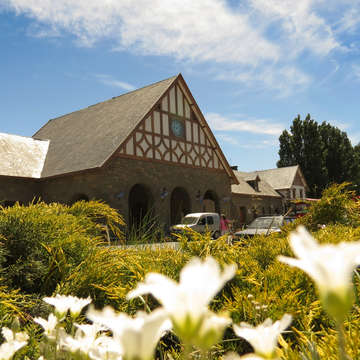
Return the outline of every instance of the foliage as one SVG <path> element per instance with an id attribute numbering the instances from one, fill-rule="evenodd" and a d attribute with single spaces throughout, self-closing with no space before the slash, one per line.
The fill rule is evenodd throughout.
<path id="1" fill-rule="evenodd" d="M 50 294 L 54 291 L 57 284 L 69 275 L 73 270 L 77 266 L 95 251 L 98 244 L 103 241 L 103 228 L 96 220 L 102 221 L 117 233 L 121 234 L 119 226 L 123 224 L 121 217 L 112 209 L 103 203 L 95 201 L 77 203 L 70 207 L 59 204 L 32 203 L 28 206 L 22 206 L 18 204 L 10 208 L 0 208 L 0 234 L 2 241 L 2 262 L 1 266 L 4 280 L 9 287 L 14 289 L 18 288 L 25 293 Z"/>
<path id="2" fill-rule="evenodd" d="M 280 159 L 277 163 L 278 167 L 282 167 L 296 165 L 300 165 L 302 171 L 310 188 L 309 195 L 315 197 L 319 197 L 324 189 L 332 183 L 341 183 L 346 181 L 351 182 L 358 183 L 360 167 L 357 160 L 359 151 L 353 148 L 347 134 L 325 122 L 319 124 L 308 115 L 305 120 L 301 120 L 299 115 L 294 119 L 289 132 L 285 129 L 279 138 L 280 146 L 279 153 Z"/>
<path id="3" fill-rule="evenodd" d="M 127 230 L 126 239 L 127 239 L 126 244 L 148 244 L 160 242 L 165 238 L 164 234 L 164 230 L 159 221 L 158 217 L 154 216 L 154 211 L 150 210 L 142 217 L 139 223 L 130 225 Z"/>
<path id="4" fill-rule="evenodd" d="M 318 202 L 314 202 L 307 213 L 299 222 L 312 229 L 316 229 L 319 225 L 338 224 L 353 226 L 359 226 L 360 222 L 360 201 L 357 199 L 353 190 L 349 190 L 349 183 L 343 183 L 339 185 L 334 184 L 325 189 L 321 198 Z"/>
<path id="5" fill-rule="evenodd" d="M 139 299 L 128 301 L 125 295 L 142 281 L 149 272 L 161 273 L 177 281 L 182 268 L 194 255 L 203 259 L 211 255 L 222 265 L 236 263 L 238 267 L 236 276 L 224 286 L 210 304 L 210 309 L 217 314 L 229 314 L 234 323 L 246 322 L 255 325 L 261 324 L 266 318 L 279 319 L 286 312 L 292 314 L 293 320 L 290 332 L 283 335 L 284 341 L 280 338 L 282 359 L 316 359 L 317 353 L 321 359 L 337 359 L 337 342 L 335 324 L 323 310 L 318 298 L 318 292 L 310 278 L 300 270 L 291 268 L 277 260 L 278 255 L 293 256 L 287 238 L 290 231 L 299 223 L 306 224 L 320 244 L 336 244 L 342 241 L 358 241 L 360 234 L 358 204 L 347 184 L 332 186 L 325 190 L 322 199 L 311 207 L 308 215 L 283 228 L 283 233 L 259 236 L 229 245 L 225 236 L 213 241 L 210 234 L 202 235 L 192 231 L 179 237 L 180 248 L 106 246 L 98 246 L 102 230 L 82 213 L 97 214 L 94 210 L 81 211 L 79 207 L 71 214 L 67 213 L 71 207 L 59 205 L 31 204 L 28 211 L 18 205 L 11 209 L 2 209 L 0 215 L 0 226 L 2 237 L 1 257 L 3 282 L 16 287 L 9 276 L 9 259 L 13 259 L 15 254 L 24 254 L 20 249 L 25 249 L 35 258 L 18 256 L 24 263 L 37 260 L 44 264 L 44 271 L 28 275 L 37 276 L 37 295 L 27 296 L 25 286 L 20 292 L 4 287 L 0 288 L 0 317 L 3 326 L 9 326 L 11 315 L 20 316 L 22 326 L 26 323 L 32 333 L 28 346 L 19 352 L 19 359 L 26 355 L 31 359 L 38 359 L 38 332 L 29 325 L 31 316 L 45 316 L 49 309 L 39 306 L 39 298 L 55 289 L 61 294 L 92 298 L 97 309 L 109 304 L 119 311 L 134 315 L 137 310 L 155 310 L 160 304 L 152 295 L 143 296 L 143 301 Z M 345 322 L 345 334 L 348 354 L 352 359 L 360 358 L 360 315 L 360 275 L 354 275 L 356 301 Z M 212 348 L 208 358 L 217 359 L 230 350 L 243 354 L 252 350 L 246 341 L 237 338 L 230 327 L 225 331 L 224 340 Z M 178 358 L 180 349 L 177 339 L 172 335 L 162 340 L 163 358 L 170 354 L 174 359 Z M 318 228 L 317 224 L 326 224 L 326 228 Z M 49 268 L 53 269 L 53 277 L 49 277 Z M 18 245 L 14 239 L 21 239 Z"/>

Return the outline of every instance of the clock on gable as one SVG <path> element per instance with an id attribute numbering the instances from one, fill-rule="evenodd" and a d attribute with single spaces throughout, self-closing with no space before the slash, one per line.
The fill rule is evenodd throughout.
<path id="1" fill-rule="evenodd" d="M 171 118 L 170 121 L 170 128 L 173 135 L 180 138 L 184 138 L 185 136 L 184 122 L 179 119 L 175 118 Z"/>

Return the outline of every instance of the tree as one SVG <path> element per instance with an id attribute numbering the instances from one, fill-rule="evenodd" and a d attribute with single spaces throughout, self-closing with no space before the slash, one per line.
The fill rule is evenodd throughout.
<path id="1" fill-rule="evenodd" d="M 347 181 L 356 182 L 360 178 L 359 163 L 356 159 L 360 159 L 360 146 L 358 150 L 353 149 L 350 141 L 345 133 L 325 122 L 320 125 L 308 114 L 304 120 L 301 120 L 300 115 L 295 118 L 290 128 L 290 133 L 285 129 L 279 138 L 280 146 L 279 153 L 280 159 L 277 164 L 278 167 L 282 167 L 296 165 L 300 166 L 309 186 L 309 196 L 320 197 L 323 190 L 329 185 L 333 183 L 341 183 Z"/>

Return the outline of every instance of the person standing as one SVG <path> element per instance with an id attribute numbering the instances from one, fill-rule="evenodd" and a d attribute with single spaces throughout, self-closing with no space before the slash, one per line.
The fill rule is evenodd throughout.
<path id="1" fill-rule="evenodd" d="M 221 235 L 224 235 L 228 233 L 230 224 L 231 224 L 231 221 L 227 219 L 225 215 L 223 214 L 221 214 L 220 219 L 220 227 Z"/>

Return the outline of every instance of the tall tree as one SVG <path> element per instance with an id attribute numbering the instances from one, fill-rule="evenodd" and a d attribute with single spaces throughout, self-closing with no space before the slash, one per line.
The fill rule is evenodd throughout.
<path id="1" fill-rule="evenodd" d="M 280 159 L 277 164 L 278 167 L 282 167 L 294 165 L 300 165 L 309 186 L 309 195 L 319 197 L 325 187 L 332 183 L 340 183 L 346 181 L 356 181 L 360 176 L 358 161 L 355 158 L 355 152 L 350 141 L 345 133 L 325 122 L 320 125 L 308 114 L 304 120 L 301 120 L 300 115 L 295 118 L 290 128 L 290 133 L 285 129 L 279 138 L 280 146 L 279 153 Z M 360 159 L 360 147 L 357 154 Z"/>
<path id="2" fill-rule="evenodd" d="M 334 127 L 324 121 L 319 128 L 321 137 L 326 150 L 325 159 L 325 163 L 328 173 L 328 182 L 333 183 L 341 183 L 347 181 L 354 181 L 358 165 L 354 158 L 355 156 L 354 149 L 346 133 L 335 127 Z"/>

